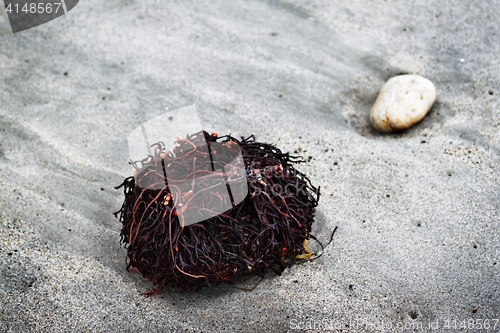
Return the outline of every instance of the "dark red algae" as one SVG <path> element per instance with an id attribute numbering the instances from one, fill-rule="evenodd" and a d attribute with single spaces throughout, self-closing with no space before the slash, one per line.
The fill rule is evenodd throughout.
<path id="1" fill-rule="evenodd" d="M 164 286 L 188 290 L 198 290 L 202 287 L 216 286 L 223 282 L 231 283 L 240 277 L 253 275 L 262 277 L 271 270 L 280 275 L 286 267 L 300 260 L 308 259 L 311 254 L 307 246 L 307 240 L 314 237 L 310 234 L 315 212 L 320 195 L 320 188 L 312 185 L 307 176 L 295 169 L 294 165 L 305 162 L 301 158 L 284 153 L 274 145 L 256 141 L 253 135 L 240 141 L 229 135 L 221 137 L 202 131 L 176 141 L 174 152 L 168 152 L 161 142 L 151 146 L 156 146 L 154 154 L 143 160 L 132 163 L 135 168 L 135 177 L 128 177 L 117 188 L 124 188 L 125 199 L 121 208 L 115 215 L 122 222 L 121 239 L 127 250 L 127 270 L 137 271 L 154 284 L 156 288 L 149 293 L 159 292 Z M 199 163 L 204 152 L 195 148 L 182 149 L 187 146 L 197 147 L 194 142 L 204 139 L 213 155 L 213 163 L 223 167 L 227 164 L 227 158 L 241 151 L 248 191 L 241 202 L 223 213 L 193 224 L 185 225 L 176 210 L 170 189 L 172 180 L 166 178 L 165 174 L 157 171 L 159 161 L 174 169 L 179 168 L 190 177 L 195 177 L 201 173 L 207 174 L 207 167 Z M 204 201 L 209 203 L 210 207 L 189 207 L 195 210 L 215 209 L 222 204 L 222 199 L 215 193 L 208 194 Z M 141 182 L 151 181 L 151 177 L 164 183 L 162 187 L 146 188 L 140 186 Z M 212 172 L 215 178 L 218 172 Z M 187 196 L 193 193 L 183 193 Z"/>

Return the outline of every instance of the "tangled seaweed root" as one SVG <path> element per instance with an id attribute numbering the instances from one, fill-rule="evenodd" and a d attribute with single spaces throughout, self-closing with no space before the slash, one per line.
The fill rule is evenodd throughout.
<path id="1" fill-rule="evenodd" d="M 166 286 L 189 290 L 197 290 L 203 287 L 216 286 L 223 282 L 231 283 L 238 277 L 253 275 L 262 277 L 271 270 L 280 275 L 287 266 L 299 259 L 306 259 L 310 254 L 307 245 L 320 192 L 303 173 L 296 170 L 292 165 L 304 162 L 300 158 L 284 153 L 271 144 L 256 142 L 253 135 L 240 141 L 230 136 L 217 137 L 215 133 L 211 135 L 203 131 L 176 142 L 174 153 L 166 153 L 161 143 L 155 144 L 161 149 L 156 149 L 154 157 L 168 158 L 173 163 L 183 163 L 186 168 L 193 165 L 196 154 L 182 152 L 181 146 L 199 139 L 201 133 L 213 150 L 231 149 L 238 145 L 243 156 L 248 192 L 244 200 L 228 211 L 197 223 L 185 226 L 179 218 L 173 202 L 169 186 L 165 185 L 160 189 L 145 188 L 139 185 L 143 179 L 151 176 L 155 159 L 151 157 L 133 164 L 136 168 L 136 177 L 128 177 L 117 188 L 124 188 L 125 200 L 120 210 L 113 214 L 122 222 L 121 241 L 127 249 L 127 270 L 138 271 L 156 286 L 150 293 L 156 293 Z M 201 172 L 193 167 L 192 173 Z"/>

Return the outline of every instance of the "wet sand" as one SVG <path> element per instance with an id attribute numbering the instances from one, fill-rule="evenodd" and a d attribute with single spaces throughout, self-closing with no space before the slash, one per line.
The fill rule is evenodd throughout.
<path id="1" fill-rule="evenodd" d="M 86 332 L 221 332 L 301 331 L 366 332 L 463 331 L 459 325 L 472 319 L 476 329 L 500 318 L 500 249 L 499 234 L 500 180 L 499 43 L 498 39 L 500 6 L 468 1 L 390 2 L 380 3 L 328 1 L 217 1 L 212 3 L 144 1 L 83 1 L 64 17 L 29 30 L 0 36 L 0 332 Z M 224 285 L 194 293 L 166 290 L 152 297 L 141 295 L 153 286 L 139 275 L 125 271 L 125 250 L 119 243 L 120 224 L 112 214 L 120 208 L 124 194 L 113 188 L 129 175 L 127 134 L 142 123 L 166 111 L 196 103 L 205 129 L 239 137 L 255 133 L 259 141 L 273 142 L 284 151 L 299 151 L 309 162 L 300 167 L 322 191 L 313 233 L 326 242 L 335 226 L 339 226 L 333 242 L 316 261 L 290 267 L 280 276 L 269 275 L 250 292 Z M 435 82 L 438 100 L 423 121 L 403 133 L 379 135 L 369 124 L 369 110 L 386 79 L 401 73 L 419 74 Z M 0 28 L 9 29 L 3 12 Z M 255 279 L 237 286 L 253 285 Z"/>

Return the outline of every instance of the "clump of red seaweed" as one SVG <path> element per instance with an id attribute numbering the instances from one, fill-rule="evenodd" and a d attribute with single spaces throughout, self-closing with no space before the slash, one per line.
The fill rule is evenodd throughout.
<path id="1" fill-rule="evenodd" d="M 125 200 L 120 210 L 116 214 L 122 223 L 121 238 L 127 249 L 127 270 L 135 270 L 151 281 L 157 288 L 150 293 L 158 292 L 164 287 L 174 287 L 189 290 L 196 290 L 206 286 L 215 286 L 223 282 L 231 283 L 239 277 L 253 275 L 262 277 L 271 270 L 278 274 L 298 259 L 306 259 L 311 256 L 307 245 L 320 192 L 305 175 L 294 168 L 295 164 L 304 162 L 301 157 L 291 156 L 273 145 L 256 141 L 253 135 L 240 141 L 228 135 L 222 137 L 202 131 L 177 141 L 173 152 L 166 152 L 163 143 L 157 143 L 154 155 L 134 164 L 136 176 L 127 178 L 117 188 L 124 187 Z M 172 180 L 157 172 L 157 165 L 160 160 L 173 169 L 179 168 L 192 177 L 210 170 L 199 162 L 204 152 L 198 149 L 182 150 L 183 146 L 197 147 L 192 143 L 201 139 L 205 139 L 214 155 L 234 156 L 236 146 L 240 149 L 243 157 L 248 193 L 243 201 L 229 210 L 208 219 L 186 226 L 176 211 L 171 192 Z M 165 183 L 161 188 L 145 188 L 140 182 L 150 182 L 155 181 Z M 222 205 L 221 199 L 214 193 L 209 199 L 211 207 Z M 214 158 L 213 164 L 227 165 L 227 158 Z M 190 207 L 201 210 L 205 207 Z"/>

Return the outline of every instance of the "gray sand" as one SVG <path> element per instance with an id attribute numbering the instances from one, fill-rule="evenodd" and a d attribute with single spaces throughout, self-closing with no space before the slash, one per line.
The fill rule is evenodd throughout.
<path id="1" fill-rule="evenodd" d="M 465 1 L 318 1 L 217 1 L 213 2 L 111 1 L 83 1 L 63 18 L 13 35 L 3 11 L 0 21 L 0 126 L 0 332 L 64 332 L 73 331 L 134 332 L 232 332 L 295 331 L 374 332 L 416 332 L 500 331 L 500 297 L 499 209 L 500 205 L 500 83 L 499 2 Z M 333 242 L 318 260 L 289 268 L 280 276 L 270 275 L 250 292 L 224 285 L 194 293 L 165 290 L 152 298 L 141 295 L 153 286 L 139 275 L 125 271 L 125 250 L 119 243 L 120 224 L 112 215 L 122 203 L 123 192 L 112 189 L 130 174 L 126 135 L 139 124 L 165 111 L 196 103 L 207 129 L 238 136 L 254 133 L 260 141 L 273 142 L 286 151 L 300 150 L 311 162 L 299 167 L 323 190 L 313 234 L 325 242 L 335 226 L 339 227 Z M 380 88 L 389 77 L 402 73 L 421 74 L 435 83 L 439 98 L 427 118 L 410 130 L 394 135 L 380 135 L 370 127 L 368 114 Z M 255 284 L 252 280 L 238 286 Z"/>

